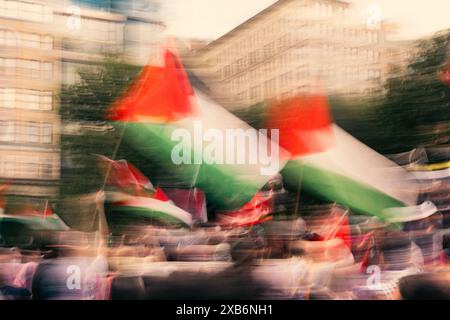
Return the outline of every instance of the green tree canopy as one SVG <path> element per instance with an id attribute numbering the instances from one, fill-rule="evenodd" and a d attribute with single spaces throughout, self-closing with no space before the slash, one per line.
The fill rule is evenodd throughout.
<path id="1" fill-rule="evenodd" d="M 441 81 L 440 75 L 447 65 L 449 60 L 450 29 L 420 41 L 417 45 L 417 52 L 409 64 L 405 75 L 393 75 L 387 82 L 387 94 L 378 107 L 378 113 L 381 131 L 386 141 L 385 151 L 397 152 L 406 151 L 420 145 L 426 145 L 431 144 L 449 134 L 450 108 L 450 87 Z"/>
<path id="2" fill-rule="evenodd" d="M 63 133 L 61 139 L 62 158 L 61 195 L 82 194 L 100 189 L 103 183 L 103 179 L 95 155 L 100 154 L 111 157 L 120 138 L 120 133 L 107 123 L 105 116 L 107 110 L 129 85 L 138 73 L 141 68 L 122 62 L 118 57 L 109 56 L 97 64 L 88 65 L 79 69 L 80 80 L 73 85 L 63 86 L 61 94 L 61 115 L 63 127 Z"/>

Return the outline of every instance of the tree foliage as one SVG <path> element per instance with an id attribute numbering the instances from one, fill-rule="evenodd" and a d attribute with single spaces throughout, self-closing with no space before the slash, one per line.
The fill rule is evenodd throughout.
<path id="1" fill-rule="evenodd" d="M 82 194 L 100 189 L 103 183 L 103 178 L 99 169 L 96 155 L 100 154 L 111 157 L 113 154 L 120 139 L 120 133 L 105 120 L 106 111 L 130 84 L 139 71 L 139 67 L 124 63 L 117 57 L 109 56 L 99 63 L 80 68 L 78 72 L 80 78 L 78 82 L 72 85 L 63 87 L 61 95 L 61 115 L 63 126 L 63 133 L 61 139 L 62 160 L 61 189 L 62 196 L 74 194 Z"/>
<path id="2" fill-rule="evenodd" d="M 377 107 L 377 114 L 380 124 L 380 129 L 386 143 L 386 151 L 402 152 L 419 146 L 433 144 L 449 135 L 450 108 L 450 87 L 440 80 L 440 74 L 447 66 L 449 59 L 450 29 L 427 39 L 420 41 L 417 45 L 417 52 L 409 64 L 405 75 L 394 75 L 387 81 L 387 94 Z"/>
<path id="3" fill-rule="evenodd" d="M 392 73 L 386 84 L 386 96 L 349 98 L 336 96 L 329 97 L 330 108 L 335 122 L 354 136 L 380 153 L 400 153 L 419 147 L 442 143 L 449 143 L 450 129 L 450 87 L 439 78 L 441 74 L 449 64 L 450 30 L 446 30 L 435 35 L 417 42 L 415 53 L 409 62 L 406 73 L 399 73 L 400 67 L 396 72 Z M 248 109 L 238 110 L 235 114 L 251 124 L 258 127 L 264 123 L 265 109 L 265 104 L 258 104 Z"/>

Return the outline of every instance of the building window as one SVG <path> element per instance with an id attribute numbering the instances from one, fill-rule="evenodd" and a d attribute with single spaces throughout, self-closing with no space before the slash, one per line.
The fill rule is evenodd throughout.
<path id="1" fill-rule="evenodd" d="M 20 104 L 22 108 L 27 109 L 39 109 L 39 96 L 35 95 L 27 94 L 18 94 L 17 97 L 18 104 Z"/>
<path id="2" fill-rule="evenodd" d="M 270 42 L 270 43 L 264 46 L 263 51 L 263 59 L 266 59 L 273 55 L 275 52 L 275 47 L 274 42 Z"/>
<path id="3" fill-rule="evenodd" d="M 254 99 L 259 98 L 260 94 L 260 86 L 255 86 L 250 89 L 250 99 Z"/>
<path id="4" fill-rule="evenodd" d="M 43 78 L 48 80 L 52 79 L 53 73 L 53 67 L 52 63 L 48 62 L 44 62 L 46 63 L 43 63 L 43 69 L 42 67 L 43 74 Z"/>
<path id="5" fill-rule="evenodd" d="M 11 178 L 32 179 L 52 179 L 55 177 L 54 172 L 54 164 L 52 158 L 44 158 L 24 156 L 0 156 L 0 176 L 5 177 Z"/>
<path id="6" fill-rule="evenodd" d="M 53 175 L 53 169 L 52 164 L 50 159 L 44 159 L 41 164 L 40 166 L 41 166 L 40 174 L 41 178 L 51 178 Z"/>
<path id="7" fill-rule="evenodd" d="M 5 176 L 7 176 L 12 177 L 16 175 L 16 162 L 13 158 L 12 160 L 10 157 L 5 161 Z"/>
<path id="8" fill-rule="evenodd" d="M 259 60 L 259 50 L 256 50 L 252 52 L 248 55 L 248 61 L 250 66 L 257 63 Z"/>
<path id="9" fill-rule="evenodd" d="M 28 126 L 27 139 L 28 142 L 39 142 L 39 124 L 36 122 L 29 122 Z"/>
<path id="10" fill-rule="evenodd" d="M 278 40 L 278 46 L 280 50 L 287 48 L 290 44 L 290 36 L 288 32 L 287 34 L 285 34 L 281 37 Z"/>
<path id="11" fill-rule="evenodd" d="M 31 72 L 32 78 L 37 79 L 41 77 L 41 65 L 39 61 L 32 61 L 28 64 L 24 64 L 27 65 L 27 69 L 31 69 Z"/>
<path id="12" fill-rule="evenodd" d="M 53 128 L 51 124 L 49 124 L 45 123 L 47 124 L 43 124 L 42 129 L 42 143 L 52 143 L 52 140 Z"/>
<path id="13" fill-rule="evenodd" d="M 288 86 L 290 83 L 292 79 L 292 72 L 286 72 L 280 76 L 280 85 L 283 87 Z"/>
<path id="14" fill-rule="evenodd" d="M 51 62 L 45 62 L 34 60 L 16 59 L 0 58 L 0 73 L 7 75 L 15 76 L 24 77 L 30 76 L 35 79 L 45 79 L 47 80 L 52 79 L 53 73 L 53 68 Z"/>
<path id="15" fill-rule="evenodd" d="M 40 44 L 41 48 L 46 49 L 53 49 L 53 38 L 50 36 L 41 36 L 41 39 Z"/>
<path id="16" fill-rule="evenodd" d="M 14 141 L 15 131 L 15 125 L 14 121 L 0 121 L 0 141 L 9 142 L 10 142 Z"/>
<path id="17" fill-rule="evenodd" d="M 15 106 L 15 90 L 13 89 L 5 88 L 1 88 L 0 91 L 0 107 L 5 108 L 14 108 Z"/>
<path id="18" fill-rule="evenodd" d="M 53 38 L 48 35 L 43 35 L 32 33 L 18 32 L 7 30 L 2 30 L 0 26 L 0 45 L 11 46 L 17 46 L 31 48 L 49 49 L 53 49 Z"/>
<path id="19" fill-rule="evenodd" d="M 264 82 L 264 95 L 269 96 L 273 95 L 275 93 L 276 87 L 276 81 L 275 79 L 271 79 Z"/>
<path id="20" fill-rule="evenodd" d="M 25 89 L 9 88 L 0 88 L 0 108 L 12 108 L 34 110 L 52 110 L 53 99 L 51 91 L 42 91 Z"/>
<path id="21" fill-rule="evenodd" d="M 40 95 L 40 110 L 52 110 L 53 108 L 53 97 L 51 92 L 45 92 Z"/>
<path id="22" fill-rule="evenodd" d="M 242 102 L 241 103 L 245 101 L 247 96 L 247 92 L 245 91 L 238 94 L 238 101 Z"/>
<path id="23" fill-rule="evenodd" d="M 48 144 L 52 143 L 53 139 L 53 128 L 52 124 L 48 123 L 40 123 L 31 121 L 29 122 L 1 121 L 0 122 L 0 141 L 9 142 L 36 143 L 41 143 Z"/>
<path id="24" fill-rule="evenodd" d="M 22 1 L 4 0 L 0 0 L 0 16 L 17 19 L 41 22 L 48 22 L 52 21 L 53 13 L 49 6 L 35 3 L 31 3 Z"/>
<path id="25" fill-rule="evenodd" d="M 237 65 L 237 70 L 238 72 L 242 70 L 246 67 L 245 64 L 245 59 L 243 58 L 239 59 L 238 59 L 236 63 Z"/>
<path id="26" fill-rule="evenodd" d="M 225 65 L 224 72 L 224 77 L 226 78 L 230 76 L 231 74 L 231 67 L 232 66 L 228 65 L 226 67 Z"/>
<path id="27" fill-rule="evenodd" d="M 24 159 L 22 158 L 20 162 L 19 161 L 18 166 L 20 169 L 20 176 L 24 178 L 28 177 L 32 178 L 36 177 L 37 169 L 38 171 L 39 158 L 35 157 L 31 157 Z"/>

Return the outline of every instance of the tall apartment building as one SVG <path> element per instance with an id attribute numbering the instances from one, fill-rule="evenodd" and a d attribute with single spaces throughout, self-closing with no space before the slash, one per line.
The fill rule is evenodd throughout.
<path id="1" fill-rule="evenodd" d="M 55 23 L 60 27 L 58 32 L 61 39 L 62 60 L 63 64 L 63 84 L 72 84 L 78 80 L 78 71 L 81 67 L 94 64 L 100 61 L 108 54 L 118 54 L 129 63 L 139 65 L 145 65 L 156 51 L 161 34 L 165 26 L 159 21 L 157 1 L 132 0 L 128 1 L 120 0 L 97 1 L 87 0 L 79 0 L 73 1 L 65 0 L 58 3 L 55 8 Z M 142 3 L 147 3 L 146 7 Z"/>
<path id="2" fill-rule="evenodd" d="M 20 202 L 25 199 L 29 200 L 52 199 L 58 196 L 61 165 L 60 143 L 61 127 L 58 99 L 62 84 L 74 84 L 78 79 L 78 71 L 81 67 L 94 64 L 102 59 L 105 54 L 112 53 L 119 54 L 130 63 L 141 65 L 146 63 L 154 50 L 160 34 L 164 26 L 150 15 L 143 13 L 141 5 L 128 6 L 134 1 L 99 1 L 105 5 L 100 7 L 96 1 L 32 0 L 0 0 L 0 182 L 13 181 L 7 192 Z M 147 6 L 149 11 L 156 8 Z"/>
<path id="3" fill-rule="evenodd" d="M 378 27 L 369 29 L 364 22 L 357 23 L 350 15 L 349 4 L 341 1 L 333 0 L 280 0 L 197 52 L 197 64 L 201 65 L 202 75 L 210 78 L 211 87 L 221 101 L 230 108 L 248 106 L 267 98 L 284 98 L 300 93 L 310 92 L 317 82 L 330 94 L 347 95 L 382 93 L 386 72 L 383 64 L 388 27 L 382 24 Z"/>
<path id="4" fill-rule="evenodd" d="M 60 118 L 58 112 L 58 95 L 60 87 L 61 63 L 60 51 L 58 49 L 58 39 L 54 37 L 55 32 L 52 8 L 40 1 L 24 1 L 0 0 L 0 182 L 13 181 L 12 185 L 7 192 L 19 198 L 24 197 L 51 198 L 58 194 L 58 182 L 60 171 L 60 155 L 59 148 Z"/>

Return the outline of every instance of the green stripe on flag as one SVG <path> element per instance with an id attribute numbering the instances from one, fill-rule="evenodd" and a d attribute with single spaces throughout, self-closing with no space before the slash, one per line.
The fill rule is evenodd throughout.
<path id="1" fill-rule="evenodd" d="M 288 163 L 282 171 L 286 185 L 296 188 L 299 181 L 301 184 L 302 188 L 323 199 L 331 202 L 335 202 L 348 207 L 355 213 L 370 215 L 374 215 L 386 221 L 387 217 L 382 213 L 385 208 L 404 207 L 405 204 L 381 191 L 337 173 L 308 164 L 303 164 L 299 161 L 288 161 Z"/>
<path id="2" fill-rule="evenodd" d="M 144 218 L 154 220 L 168 224 L 177 225 L 181 225 L 186 227 L 190 226 L 183 221 L 164 212 L 147 208 L 141 207 L 129 206 L 126 205 L 122 206 L 118 206 L 111 210 L 109 214 L 112 219 L 114 214 L 123 214 L 130 218 L 126 220 L 135 222 L 135 218 Z"/>
<path id="3" fill-rule="evenodd" d="M 46 217 L 20 216 L 13 216 L 9 215 L 7 216 L 0 216 L 0 225 L 2 222 L 11 223 L 18 223 L 28 227 L 32 230 L 36 230 L 38 231 L 42 230 L 57 231 L 65 231 L 71 229 L 63 223 L 58 217 L 52 217 L 54 216 Z"/>
<path id="4" fill-rule="evenodd" d="M 126 123 L 120 122 L 115 122 L 115 125 L 119 127 L 126 126 L 123 139 L 146 158 L 159 163 L 164 167 L 167 172 L 173 176 L 179 181 L 190 185 L 195 180 L 194 186 L 204 190 L 207 197 L 208 201 L 214 203 L 218 209 L 223 210 L 235 209 L 239 208 L 249 201 L 258 191 L 262 186 L 257 182 L 245 176 L 245 171 L 238 172 L 239 165 L 208 164 L 204 163 L 200 164 L 184 164 L 178 165 L 174 164 L 171 158 L 172 149 L 179 143 L 171 140 L 171 133 L 180 126 L 169 124 L 155 124 L 131 122 Z M 192 155 L 191 159 L 194 159 L 193 152 L 202 152 L 202 150 L 195 150 L 191 148 Z"/>

